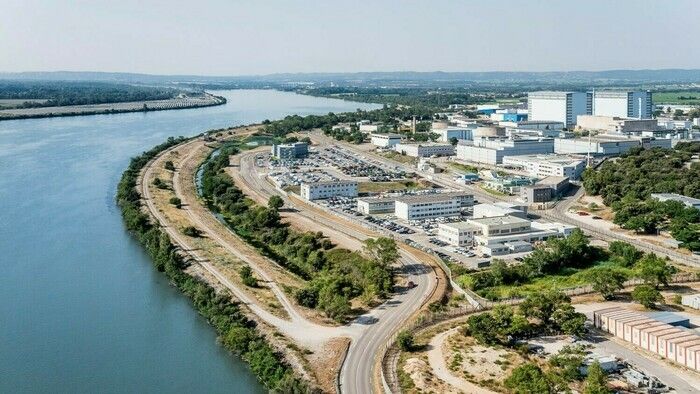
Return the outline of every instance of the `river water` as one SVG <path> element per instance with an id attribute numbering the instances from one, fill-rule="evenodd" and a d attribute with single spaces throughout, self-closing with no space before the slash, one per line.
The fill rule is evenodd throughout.
<path id="1" fill-rule="evenodd" d="M 280 118 L 289 114 L 321 114 L 375 108 L 371 105 L 271 91 L 238 90 L 215 92 L 228 98 L 225 106 L 186 110 L 7 121 L 0 123 L 0 392 L 81 392 L 256 393 L 264 391 L 245 364 L 217 344 L 214 330 L 191 307 L 189 300 L 168 284 L 163 275 L 155 271 L 141 246 L 125 232 L 114 198 L 117 183 L 130 158 L 172 136 L 197 134 L 205 130 Z"/>

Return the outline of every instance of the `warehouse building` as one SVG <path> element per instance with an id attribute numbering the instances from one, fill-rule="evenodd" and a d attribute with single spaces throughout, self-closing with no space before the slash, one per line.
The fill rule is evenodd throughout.
<path id="1" fill-rule="evenodd" d="M 281 159 L 287 159 L 302 158 L 308 156 L 308 144 L 304 142 L 294 142 L 296 143 L 282 144 L 273 144 L 271 149 L 271 153 L 274 158 Z"/>
<path id="2" fill-rule="evenodd" d="M 581 130 L 595 130 L 602 131 L 606 133 L 626 134 L 657 130 L 660 128 L 656 119 L 634 119 L 611 116 L 591 115 L 578 115 L 576 129 Z"/>
<path id="3" fill-rule="evenodd" d="M 670 149 L 672 146 L 672 139 L 663 139 L 651 137 L 640 137 L 603 134 L 605 135 L 597 135 L 590 138 L 554 138 L 554 152 L 558 154 L 586 154 L 590 151 L 593 155 L 604 155 L 606 156 L 623 154 L 635 147 L 651 148 L 658 147 Z"/>
<path id="4" fill-rule="evenodd" d="M 503 165 L 515 168 L 519 168 L 527 172 L 530 176 L 539 177 L 558 176 L 573 179 L 578 179 L 586 166 L 586 161 L 584 157 L 580 156 L 561 155 L 551 154 L 542 154 L 538 155 L 508 156 L 503 158 Z"/>
<path id="5" fill-rule="evenodd" d="M 354 181 L 325 181 L 313 183 L 302 183 L 300 192 L 301 197 L 309 201 L 341 196 L 344 197 L 356 197 L 358 194 L 358 183 Z"/>
<path id="6" fill-rule="evenodd" d="M 670 201 L 675 201 L 683 203 L 685 206 L 700 209 L 700 199 L 693 198 L 678 194 L 672 193 L 652 193 L 651 198 L 655 199 L 661 202 Z"/>
<path id="7" fill-rule="evenodd" d="M 377 197 L 373 198 L 357 198 L 357 208 L 358 212 L 366 215 L 382 213 L 391 213 L 395 211 L 395 198 L 380 198 Z"/>
<path id="8" fill-rule="evenodd" d="M 526 138 L 512 139 L 505 137 L 485 137 L 475 136 L 473 141 L 459 141 L 456 150 L 457 158 L 462 160 L 479 163 L 494 165 L 503 163 L 503 158 L 509 156 L 515 156 L 554 153 L 554 139 L 550 138 Z"/>
<path id="9" fill-rule="evenodd" d="M 402 137 L 400 134 L 386 133 L 372 133 L 370 136 L 371 145 L 372 144 L 378 147 L 385 148 L 391 148 L 395 146 L 401 142 Z"/>
<path id="10" fill-rule="evenodd" d="M 649 91 L 593 91 L 593 115 L 615 117 L 629 118 L 648 119 L 652 118 L 653 114 L 653 108 L 652 93 Z"/>
<path id="11" fill-rule="evenodd" d="M 528 94 L 528 120 L 543 121 L 556 121 L 564 123 L 565 127 L 573 127 L 576 123 L 578 115 L 592 114 L 592 94 L 584 92 L 539 91 L 541 92 L 532 92 Z"/>
<path id="12" fill-rule="evenodd" d="M 692 331 L 675 326 L 664 321 L 670 321 L 675 324 L 687 324 L 687 319 L 667 313 L 661 316 L 653 315 L 645 315 L 618 307 L 613 307 L 594 311 L 593 320 L 595 326 L 617 337 L 658 355 L 666 359 L 696 371 L 700 371 L 700 335 Z"/>
<path id="13" fill-rule="evenodd" d="M 397 198 L 395 204 L 395 216 L 400 219 L 407 220 L 427 219 L 427 218 L 455 216 L 460 215 L 462 207 L 473 205 L 474 198 L 473 195 L 460 192 L 451 192 L 447 193 L 439 193 L 416 195 L 406 195 Z"/>
<path id="14" fill-rule="evenodd" d="M 416 144 L 408 144 L 400 143 L 395 146 L 395 150 L 400 153 L 413 157 L 449 156 L 455 155 L 455 149 L 453 145 L 449 144 L 430 143 Z"/>

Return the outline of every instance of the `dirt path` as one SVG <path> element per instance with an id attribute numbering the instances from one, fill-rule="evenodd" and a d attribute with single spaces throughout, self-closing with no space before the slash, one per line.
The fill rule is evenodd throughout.
<path id="1" fill-rule="evenodd" d="M 432 338 L 429 343 L 429 349 L 427 353 L 428 357 L 428 361 L 434 375 L 451 386 L 465 393 L 476 394 L 495 394 L 497 393 L 479 386 L 452 374 L 445 361 L 445 357 L 443 353 L 443 346 L 446 339 L 451 335 L 457 332 L 458 327 L 440 333 Z"/>

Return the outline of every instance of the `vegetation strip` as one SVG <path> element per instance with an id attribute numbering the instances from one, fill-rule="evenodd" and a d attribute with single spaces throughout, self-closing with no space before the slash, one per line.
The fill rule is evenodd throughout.
<path id="1" fill-rule="evenodd" d="M 117 189 L 117 203 L 121 210 L 126 227 L 141 243 L 152 257 L 155 266 L 159 271 L 164 272 L 171 282 L 190 298 L 198 311 L 215 327 L 223 345 L 246 361 L 261 383 L 273 392 L 308 392 L 306 384 L 294 375 L 291 368 L 283 361 L 283 356 L 275 351 L 255 329 L 255 323 L 245 316 L 238 305 L 228 295 L 217 293 L 215 289 L 203 281 L 184 272 L 189 263 L 179 254 L 166 233 L 162 231 L 158 225 L 151 223 L 150 216 L 142 211 L 141 196 L 136 187 L 140 171 L 161 152 L 188 140 L 184 137 L 172 138 L 132 159 L 127 169 L 123 174 Z"/>

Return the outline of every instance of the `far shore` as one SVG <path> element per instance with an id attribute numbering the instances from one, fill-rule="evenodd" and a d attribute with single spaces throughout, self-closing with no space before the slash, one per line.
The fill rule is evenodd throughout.
<path id="1" fill-rule="evenodd" d="M 196 108 L 222 105 L 226 103 L 226 98 L 206 93 L 200 97 L 192 97 L 176 98 L 164 100 L 158 100 L 112 103 L 83 105 L 11 109 L 0 110 L 0 120 L 10 120 L 52 117 L 75 116 L 106 114 L 112 114 L 132 112 L 142 112 Z"/>

